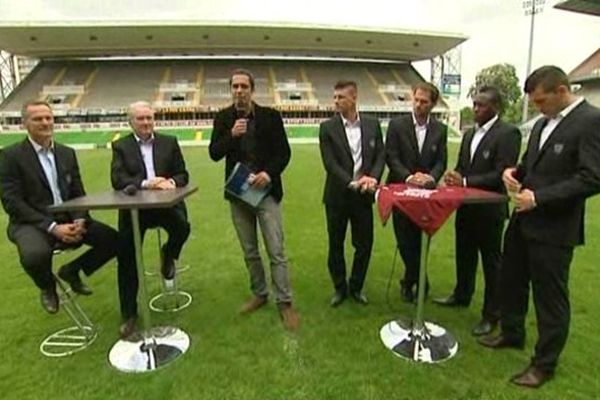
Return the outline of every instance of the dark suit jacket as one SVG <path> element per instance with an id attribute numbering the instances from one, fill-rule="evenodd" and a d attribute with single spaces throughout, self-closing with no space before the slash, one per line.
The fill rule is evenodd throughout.
<path id="1" fill-rule="evenodd" d="M 271 177 L 271 189 L 270 194 L 279 202 L 283 195 L 283 191 L 281 179 L 281 174 L 288 164 L 291 157 L 290 149 L 280 113 L 274 109 L 260 106 L 254 102 L 254 115 L 256 146 L 255 172 L 264 171 Z M 241 139 L 232 137 L 231 131 L 236 119 L 236 109 L 232 105 L 219 111 L 214 119 L 213 130 L 209 147 L 209 153 L 212 160 L 218 161 L 225 157 L 225 180 L 228 178 L 233 168 L 238 161 L 242 161 Z M 225 199 L 234 200 L 232 196 L 225 192 Z"/>
<path id="2" fill-rule="evenodd" d="M 349 183 L 353 180 L 354 163 L 341 116 L 337 115 L 320 124 L 319 140 L 322 159 L 327 175 L 324 189 L 323 202 L 327 204 L 338 204 L 351 197 L 355 191 L 348 188 Z M 368 116 L 360 116 L 361 134 L 362 160 L 361 172 L 380 181 L 385 162 L 381 128 L 378 120 Z M 373 200 L 373 195 L 365 193 L 359 196 L 364 201 L 370 204 Z"/>
<path id="3" fill-rule="evenodd" d="M 475 131 L 475 129 L 468 131 L 462 138 L 457 164 L 455 168 L 466 180 L 467 186 L 505 194 L 506 190 L 502 181 L 502 174 L 505 168 L 513 166 L 517 163 L 520 150 L 521 138 L 520 131 L 515 126 L 497 120 L 484 135 L 477 148 L 471 161 L 470 150 Z M 508 203 L 503 203 L 493 204 L 467 205 L 461 207 L 458 212 L 473 217 L 474 222 L 481 222 L 480 218 L 505 219 L 508 215 Z"/>
<path id="4" fill-rule="evenodd" d="M 569 113 L 556 127 L 539 151 L 540 133 L 547 122 L 543 117 L 533 127 L 526 151 L 517 169 L 517 175 L 523 186 L 534 192 L 537 205 L 532 211 L 513 214 L 513 218 L 519 222 L 523 235 L 530 239 L 561 246 L 572 246 L 584 243 L 584 217 L 585 199 L 589 196 L 600 192 L 600 110 L 584 101 Z"/>
<path id="5" fill-rule="evenodd" d="M 417 140 L 411 113 L 391 120 L 387 130 L 385 147 L 387 164 L 389 169 L 387 183 L 404 183 L 409 176 L 417 172 L 429 173 L 437 182 L 446 170 L 447 162 L 447 126 L 431 117 L 422 149 L 422 153 L 419 153 Z"/>
<path id="6" fill-rule="evenodd" d="M 139 145 L 133 133 L 112 143 L 113 155 L 111 166 L 111 179 L 112 185 L 115 190 L 121 190 L 131 184 L 135 185 L 140 190 L 142 181 L 147 178 L 147 173 Z M 189 176 L 185 164 L 180 147 L 175 137 L 161 134 L 154 132 L 153 157 L 155 174 L 175 181 L 177 187 L 187 186 L 189 180 Z"/>
<path id="7" fill-rule="evenodd" d="M 32 224 L 46 233 L 52 222 L 64 223 L 81 218 L 90 218 L 86 212 L 75 212 L 56 214 L 51 214 L 47 209 L 53 202 L 53 198 L 48 181 L 34 149 L 27 138 L 20 142 L 3 149 L 0 153 L 0 183 L 2 204 L 9 217 L 9 232 L 12 225 L 19 224 Z M 55 162 L 57 170 L 58 183 L 63 201 L 86 195 L 80 176 L 76 155 L 73 149 L 55 142 L 54 146 Z"/>

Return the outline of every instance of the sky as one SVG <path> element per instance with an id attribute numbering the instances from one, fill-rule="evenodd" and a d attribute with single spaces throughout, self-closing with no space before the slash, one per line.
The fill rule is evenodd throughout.
<path id="1" fill-rule="evenodd" d="M 522 0 L 370 0 L 361 2 L 346 0 L 302 0 L 294 3 L 289 0 L 168 0 L 169 7 L 165 7 L 165 0 L 0 0 L 0 21 L 65 21 L 80 20 L 121 21 L 144 20 L 158 21 L 179 20 L 307 23 L 356 27 L 408 29 L 457 33 L 463 34 L 469 38 L 461 47 L 461 63 L 463 103 L 467 102 L 464 95 L 480 69 L 498 63 L 509 63 L 515 66 L 521 83 L 525 78 L 530 26 L 530 18 L 524 15 Z M 600 18 L 554 9 L 557 0 L 546 0 L 543 12 L 535 16 L 535 24 L 532 69 L 547 64 L 554 64 L 569 72 L 600 47 Z M 429 79 L 429 61 L 414 64 L 425 78 Z"/>

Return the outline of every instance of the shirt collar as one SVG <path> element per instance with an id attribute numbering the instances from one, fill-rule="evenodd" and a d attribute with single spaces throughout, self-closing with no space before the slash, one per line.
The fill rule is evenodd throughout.
<path id="1" fill-rule="evenodd" d="M 26 136 L 33 147 L 36 153 L 38 153 L 42 150 L 46 150 L 45 148 L 36 142 L 28 135 Z M 54 152 L 54 142 L 52 141 L 50 146 L 48 150 L 52 152 Z"/>
<path id="2" fill-rule="evenodd" d="M 151 144 L 154 140 L 154 131 L 148 139 L 143 139 L 138 136 L 136 132 L 134 132 L 134 138 L 135 138 L 137 143 L 141 145 L 142 144 Z"/>
<path id="3" fill-rule="evenodd" d="M 340 115 L 344 127 L 351 127 L 356 126 L 360 124 L 360 115 L 357 111 L 357 117 L 355 121 L 353 122 L 351 122 L 347 119 L 341 114 Z"/>
<path id="4" fill-rule="evenodd" d="M 412 115 L 413 125 L 416 127 L 423 127 L 429 125 L 430 119 L 430 117 L 429 114 L 424 125 L 420 125 L 417 120 L 415 115 L 413 111 L 411 114 Z"/>
<path id="5" fill-rule="evenodd" d="M 476 132 L 479 131 L 483 131 L 481 132 L 486 133 L 491 127 L 498 119 L 499 118 L 497 114 L 496 115 L 480 127 L 479 126 L 475 126 L 477 127 Z"/>
<path id="6" fill-rule="evenodd" d="M 555 119 L 560 119 L 564 118 L 576 107 L 583 102 L 584 98 L 582 97 L 578 97 L 577 99 L 558 113 L 554 118 Z"/>

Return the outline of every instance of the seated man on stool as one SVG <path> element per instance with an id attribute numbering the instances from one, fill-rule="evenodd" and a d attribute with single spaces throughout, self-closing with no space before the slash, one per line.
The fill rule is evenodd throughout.
<path id="1" fill-rule="evenodd" d="M 111 175 L 112 185 L 115 190 L 169 190 L 188 185 L 189 177 L 177 138 L 160 134 L 154 131 L 154 111 L 148 103 L 140 101 L 129 105 L 129 122 L 134 132 L 113 143 L 113 157 L 111 167 Z M 168 234 L 168 241 L 161 247 L 161 272 L 164 280 L 172 280 L 175 275 L 175 260 L 179 258 L 181 250 L 190 233 L 190 226 L 184 201 L 170 208 L 150 209 L 139 210 L 140 232 L 142 239 L 146 230 L 152 227 L 164 228 Z M 124 323 L 121 327 L 121 336 L 126 337 L 133 333 L 137 316 L 136 298 L 138 287 L 137 269 L 133 267 L 119 273 L 119 287 Z M 129 265 L 135 265 L 135 257 L 132 223 L 129 210 L 121 210 L 119 214 L 119 231 L 128 250 L 124 253 Z"/>
<path id="2" fill-rule="evenodd" d="M 29 134 L 25 140 L 5 148 L 0 154 L 0 183 L 2 204 L 9 217 L 8 237 L 17 247 L 21 264 L 41 292 L 41 302 L 44 309 L 51 314 L 58 312 L 59 304 L 55 281 L 52 271 L 52 257 L 54 248 L 77 247 L 83 243 L 92 247 L 79 257 L 59 269 L 58 276 L 68 283 L 74 292 L 83 295 L 89 295 L 93 292 L 82 282 L 79 272 L 83 271 L 87 277 L 116 255 L 118 233 L 108 226 L 92 219 L 88 213 L 81 211 L 53 214 L 48 211 L 48 207 L 85 195 L 74 150 L 53 141 L 54 118 L 50 105 L 43 101 L 31 101 L 24 104 L 22 110 L 23 123 Z M 119 272 L 123 269 L 119 262 Z"/>

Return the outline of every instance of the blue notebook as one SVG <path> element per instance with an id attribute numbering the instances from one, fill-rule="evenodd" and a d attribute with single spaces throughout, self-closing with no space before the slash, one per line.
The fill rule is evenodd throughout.
<path id="1" fill-rule="evenodd" d="M 225 184 L 225 191 L 243 201 L 252 207 L 256 207 L 269 192 L 271 184 L 269 184 L 263 188 L 259 189 L 253 186 L 248 183 L 249 176 L 253 173 L 247 166 L 239 162 L 237 162 L 227 180 Z"/>

